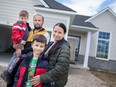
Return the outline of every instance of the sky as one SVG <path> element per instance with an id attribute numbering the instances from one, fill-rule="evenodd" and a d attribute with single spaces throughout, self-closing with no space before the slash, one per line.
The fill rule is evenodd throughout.
<path id="1" fill-rule="evenodd" d="M 74 10 L 78 13 L 76 14 L 91 16 L 101 11 L 107 7 L 110 7 L 116 14 L 116 0 L 55 0 L 61 3 Z"/>

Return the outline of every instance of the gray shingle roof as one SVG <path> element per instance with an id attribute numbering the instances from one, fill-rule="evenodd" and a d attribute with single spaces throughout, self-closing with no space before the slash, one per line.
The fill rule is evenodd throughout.
<path id="1" fill-rule="evenodd" d="M 86 16 L 80 15 L 76 15 L 73 21 L 72 25 L 80 26 L 93 28 L 98 28 L 90 22 L 84 22 L 92 16 Z"/>
<path id="2" fill-rule="evenodd" d="M 77 12 L 68 7 L 54 0 L 44 0 L 45 3 L 52 9 L 62 10 L 66 11 Z M 43 7 L 45 6 L 39 5 L 33 5 L 36 7 Z"/>
<path id="3" fill-rule="evenodd" d="M 34 5 L 34 7 L 46 7 L 43 5 Z"/>

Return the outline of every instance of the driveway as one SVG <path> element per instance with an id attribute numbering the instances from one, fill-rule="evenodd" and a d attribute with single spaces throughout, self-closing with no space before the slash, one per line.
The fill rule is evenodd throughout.
<path id="1" fill-rule="evenodd" d="M 69 74 L 68 81 L 67 85 L 64 87 L 110 87 L 107 83 L 98 78 L 92 74 L 89 70 L 76 68 L 70 68 Z"/>

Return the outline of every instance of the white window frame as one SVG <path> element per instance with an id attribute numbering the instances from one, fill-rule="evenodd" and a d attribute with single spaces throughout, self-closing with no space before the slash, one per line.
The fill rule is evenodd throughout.
<path id="1" fill-rule="evenodd" d="M 111 38 L 111 32 L 107 31 L 100 31 L 97 33 L 97 38 L 96 51 L 96 55 L 95 53 L 96 59 L 97 59 L 109 61 L 110 52 L 110 48 Z M 104 38 L 103 41 L 109 41 L 108 55 L 107 53 L 108 56 L 107 59 L 99 57 L 96 56 L 97 52 L 98 40 L 102 40 L 103 39 L 100 39 L 98 38 L 99 32 L 101 32 L 110 33 L 110 37 L 109 40 L 104 40 Z"/>

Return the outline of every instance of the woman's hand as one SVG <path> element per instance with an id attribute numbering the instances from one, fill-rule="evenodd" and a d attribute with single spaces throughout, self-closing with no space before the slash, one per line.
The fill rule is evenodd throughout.
<path id="1" fill-rule="evenodd" d="M 32 85 L 36 86 L 41 83 L 40 79 L 40 75 L 36 75 L 38 76 L 33 77 L 31 81 L 30 81 Z"/>

